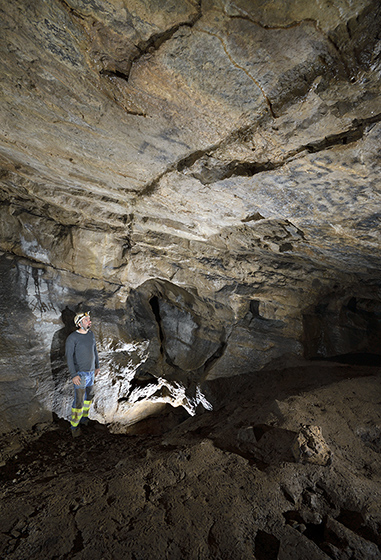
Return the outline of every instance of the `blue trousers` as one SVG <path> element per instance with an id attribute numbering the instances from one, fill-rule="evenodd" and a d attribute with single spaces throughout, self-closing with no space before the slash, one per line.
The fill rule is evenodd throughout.
<path id="1" fill-rule="evenodd" d="M 89 372 L 77 372 L 81 379 L 80 385 L 74 385 L 74 399 L 72 407 L 71 422 L 71 428 L 73 429 L 77 428 L 80 422 L 88 418 L 89 409 L 94 395 L 94 371 Z"/>

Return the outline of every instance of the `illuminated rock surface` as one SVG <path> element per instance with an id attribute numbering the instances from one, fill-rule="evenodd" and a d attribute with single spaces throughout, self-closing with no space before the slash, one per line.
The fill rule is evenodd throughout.
<path id="1" fill-rule="evenodd" d="M 4 431 L 30 426 L 51 416 L 52 410 L 65 419 L 71 399 L 62 356 L 63 341 L 70 329 L 70 315 L 80 307 L 91 309 L 103 366 L 92 418 L 115 425 L 116 431 L 167 403 L 184 406 L 191 413 L 209 406 L 203 392 L 204 381 L 283 366 L 301 356 L 324 358 L 353 353 L 380 355 L 380 189 L 379 185 L 380 131 L 380 3 L 367 0 L 333 5 L 329 2 L 276 2 L 268 4 L 239 1 L 124 2 L 40 1 L 1 2 L 1 117 L 0 160 L 2 307 L 2 422 Z M 66 325 L 60 319 L 65 309 Z"/>
<path id="2" fill-rule="evenodd" d="M 0 556 L 12 560 L 197 560 L 349 560 L 380 560 L 380 353 L 381 326 L 380 271 L 380 50 L 380 4 L 378 0 L 328 1 L 160 0 L 0 0 L 0 411 L 1 457 Z M 77 440 L 71 440 L 67 421 L 73 393 L 62 350 L 76 310 L 91 310 L 101 363 L 89 429 Z"/>

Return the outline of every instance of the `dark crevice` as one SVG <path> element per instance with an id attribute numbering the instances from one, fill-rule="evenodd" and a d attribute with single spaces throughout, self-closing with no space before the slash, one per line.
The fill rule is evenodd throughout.
<path id="1" fill-rule="evenodd" d="M 255 556 L 256 560 L 277 560 L 280 547 L 280 541 L 273 535 L 261 530 L 259 530 L 256 535 L 255 540 Z"/>
<path id="2" fill-rule="evenodd" d="M 253 221 L 259 221 L 265 219 L 259 212 L 257 212 L 253 214 L 248 216 L 241 220 L 243 223 L 247 223 Z"/>
<path id="3" fill-rule="evenodd" d="M 210 552 L 213 554 L 213 557 L 216 557 L 218 553 L 218 542 L 215 536 L 214 535 L 213 529 L 215 525 L 215 523 L 214 522 L 210 529 L 207 537 L 207 541 Z"/>
<path id="4" fill-rule="evenodd" d="M 151 182 L 147 184 L 146 185 L 141 191 L 136 193 L 137 195 L 138 193 L 140 197 L 149 196 L 154 193 L 162 177 L 168 174 L 174 170 L 174 166 L 172 165 L 167 168 L 167 170 L 162 173 Z"/>
<path id="5" fill-rule="evenodd" d="M 356 142 L 362 138 L 364 131 L 365 127 L 365 123 L 358 123 L 354 121 L 353 128 L 341 133 L 333 135 L 328 136 L 321 140 L 308 144 L 303 147 L 305 149 L 310 153 L 315 153 L 327 149 L 334 146 L 341 145 L 345 145 Z M 374 122 L 373 119 L 369 119 L 370 122 Z M 377 116 L 380 118 L 380 115 Z"/>
<path id="6" fill-rule="evenodd" d="M 366 525 L 365 519 L 361 513 L 355 511 L 342 509 L 337 519 L 337 521 L 359 536 L 381 547 L 381 534 L 376 534 L 373 529 Z"/>
<path id="7" fill-rule="evenodd" d="M 263 172 L 275 170 L 282 167 L 290 161 L 294 157 L 304 152 L 315 153 L 329 149 L 336 146 L 345 145 L 356 142 L 362 138 L 366 127 L 381 120 L 381 113 L 362 121 L 354 120 L 352 128 L 337 134 L 328 136 L 320 140 L 304 145 L 288 154 L 283 160 L 278 162 L 252 163 L 234 161 L 222 168 L 217 169 L 214 172 L 209 170 L 203 176 L 202 172 L 192 174 L 204 184 L 210 184 L 217 181 L 227 179 L 233 176 L 243 176 L 250 177 Z M 205 152 L 204 156 L 209 156 L 212 152 Z M 188 161 L 192 161 L 190 157 Z"/>
<path id="8" fill-rule="evenodd" d="M 379 547 L 381 543 L 381 539 L 372 528 L 367 525 L 361 513 L 359 512 L 347 510 L 341 510 L 337 518 L 325 515 L 320 523 L 315 523 L 307 522 L 302 513 L 296 510 L 292 510 L 283 513 L 286 523 L 301 533 L 307 538 L 313 542 L 331 558 L 336 558 L 336 556 L 332 556 L 332 546 L 339 550 L 343 550 L 347 548 L 348 544 L 347 538 L 344 533 L 337 529 L 337 523 L 345 527 L 355 535 Z"/>
<path id="9" fill-rule="evenodd" d="M 272 427 L 268 425 L 264 424 L 253 425 L 253 431 L 257 442 L 261 441 L 260 440 L 264 435 L 266 433 L 272 429 Z"/>
<path id="10" fill-rule="evenodd" d="M 328 136 L 320 140 L 303 145 L 287 154 L 281 161 L 275 162 L 251 162 L 253 163 L 233 161 L 226 165 L 216 166 L 210 169 L 205 169 L 205 171 L 189 172 L 190 175 L 199 180 L 202 184 L 207 185 L 233 177 L 250 177 L 263 172 L 276 170 L 287 164 L 293 159 L 304 152 L 311 153 L 316 153 L 322 151 L 327 150 L 336 146 L 347 145 L 356 142 L 362 138 L 368 126 L 381 121 L 381 113 L 366 119 L 353 121 L 352 127 L 340 133 Z M 229 143 L 225 139 L 221 144 L 211 147 L 206 150 L 197 150 L 175 163 L 171 165 L 140 192 L 140 196 L 148 196 L 153 194 L 161 179 L 166 175 L 174 171 L 183 172 L 186 170 L 190 170 L 195 163 L 203 158 L 211 157 L 216 150 Z M 249 219 L 257 220 L 261 219 L 260 215 L 255 215 Z M 237 135 L 237 131 L 230 136 L 233 141 Z"/>
<path id="11" fill-rule="evenodd" d="M 222 341 L 216 351 L 205 361 L 204 366 L 204 377 L 206 377 L 208 372 L 209 372 L 213 365 L 221 358 L 224 353 L 227 346 L 227 341 Z"/>
<path id="12" fill-rule="evenodd" d="M 179 23 L 173 26 L 169 29 L 163 32 L 152 35 L 147 41 L 141 42 L 137 44 L 137 48 L 139 49 L 141 54 L 138 58 L 153 49 L 158 50 L 163 43 L 171 39 L 178 30 L 183 27 L 193 27 L 198 20 L 202 17 L 201 6 L 201 0 L 197 3 L 197 13 L 195 14 L 187 21 Z"/>
<path id="13" fill-rule="evenodd" d="M 381 367 L 381 354 L 376 354 L 361 352 L 355 353 L 350 353 L 332 356 L 327 357 L 323 357 L 319 356 L 309 358 L 313 361 L 322 361 L 331 362 L 350 365 L 365 366 L 374 367 L 378 368 Z"/>
<path id="14" fill-rule="evenodd" d="M 161 179 L 166 175 L 174 171 L 182 172 L 186 169 L 188 169 L 192 167 L 194 163 L 203 157 L 211 153 L 217 149 L 218 145 L 209 147 L 207 150 L 197 150 L 188 155 L 176 162 L 168 166 L 166 170 L 160 174 L 153 180 L 149 184 L 148 182 L 142 191 L 136 193 L 142 197 L 149 196 L 155 192 L 156 188 L 159 184 Z"/>
<path id="15" fill-rule="evenodd" d="M 207 174 L 205 173 L 193 173 L 194 177 L 198 179 L 205 185 L 211 184 L 218 181 L 228 179 L 234 176 L 250 177 L 262 172 L 274 170 L 282 166 L 285 162 L 275 163 L 271 162 L 261 163 L 250 163 L 233 161 L 225 167 L 221 169 L 217 169 Z"/>
<path id="16" fill-rule="evenodd" d="M 170 40 L 177 31 L 183 27 L 193 27 L 198 20 L 202 17 L 201 8 L 201 1 L 197 5 L 198 10 L 196 14 L 191 17 L 189 21 L 182 22 L 175 25 L 163 32 L 152 35 L 148 40 L 139 42 L 135 45 L 138 51 L 138 53 L 130 59 L 129 69 L 128 73 L 124 73 L 116 71 L 101 70 L 100 75 L 112 76 L 120 78 L 128 82 L 131 71 L 132 65 L 144 56 L 158 50 L 162 44 Z"/>
<path id="17" fill-rule="evenodd" d="M 150 484 L 145 484 L 143 487 L 143 488 L 145 492 L 145 500 L 148 501 L 149 501 L 150 496 L 151 492 L 152 491 L 150 486 L 148 485 Z"/>
<path id="18" fill-rule="evenodd" d="M 273 105 L 267 95 L 264 95 L 265 99 L 266 102 L 269 108 L 270 113 L 271 115 L 274 119 L 278 118 L 278 117 L 273 108 Z"/>
<path id="19" fill-rule="evenodd" d="M 154 34 L 147 40 L 140 40 L 135 46 L 137 53 L 129 59 L 128 72 L 121 72 L 117 70 L 112 71 L 104 69 L 99 72 L 100 76 L 117 77 L 122 79 L 128 82 L 131 71 L 132 65 L 145 55 L 159 49 L 161 45 L 171 39 L 176 32 L 183 27 L 193 27 L 198 20 L 202 17 L 201 4 L 201 0 L 196 5 L 197 12 L 186 21 L 177 24 L 162 32 Z M 62 5 L 69 13 L 71 15 L 83 21 L 93 16 L 84 16 L 78 11 L 74 9 L 64 0 L 59 0 Z M 131 113 L 140 115 L 140 113 Z"/>
<path id="20" fill-rule="evenodd" d="M 103 69 L 99 71 L 99 75 L 102 77 L 117 78 L 124 80 L 127 82 L 129 78 L 130 73 L 133 62 L 134 62 L 144 54 L 144 53 L 140 54 L 140 52 L 138 55 L 131 59 L 129 66 L 130 66 L 129 71 L 127 72 L 122 72 L 118 70 L 115 70 Z M 117 99 L 114 100 L 117 101 Z"/>
<path id="21" fill-rule="evenodd" d="M 292 504 L 295 505 L 295 499 L 292 495 L 285 487 L 281 487 L 281 490 L 286 500 Z M 282 514 L 285 515 L 287 514 Z"/>
<path id="22" fill-rule="evenodd" d="M 158 380 L 155 376 L 148 372 L 142 372 L 137 374 L 132 380 L 128 392 L 125 396 L 118 398 L 118 403 L 125 402 L 129 402 L 131 396 L 135 390 L 153 388 L 158 385 Z M 143 400 L 146 398 L 143 396 L 135 401 L 138 402 L 139 400 Z"/>
<path id="23" fill-rule="evenodd" d="M 326 538 L 326 519 L 320 523 L 307 523 L 303 518 L 298 511 L 288 511 L 282 514 L 285 517 L 286 523 L 301 533 L 307 538 L 316 544 L 321 549 L 323 544 L 328 544 L 325 542 Z"/>
<path id="24" fill-rule="evenodd" d="M 321 523 L 306 523 L 306 528 L 303 534 L 307 538 L 312 541 L 319 546 L 323 543 L 326 537 L 325 532 L 325 524 Z"/>
<path id="25" fill-rule="evenodd" d="M 158 326 L 160 342 L 160 353 L 163 354 L 164 352 L 163 344 L 164 340 L 164 333 L 162 327 L 161 321 L 160 310 L 159 300 L 157 296 L 153 296 L 149 301 L 152 310 L 156 320 Z"/>
<path id="26" fill-rule="evenodd" d="M 74 554 L 82 551 L 84 547 L 83 536 L 82 538 L 82 533 L 78 530 L 77 534 L 74 541 L 73 548 L 71 552 L 72 556 Z"/>
<path id="27" fill-rule="evenodd" d="M 83 551 L 84 549 L 84 542 L 83 538 L 82 533 L 77 527 L 77 531 L 73 542 L 73 546 L 69 553 L 63 555 L 52 557 L 52 560 L 55 558 L 63 560 L 67 560 L 72 559 L 74 555 Z"/>
<path id="28" fill-rule="evenodd" d="M 58 0 L 67 11 L 72 15 L 82 20 L 86 19 L 85 17 L 76 10 L 69 5 L 65 0 Z"/>
<path id="29" fill-rule="evenodd" d="M 260 317 L 259 309 L 260 301 L 258 300 L 253 299 L 254 300 L 250 300 L 249 307 L 249 309 L 253 317 L 261 318 Z"/>
<path id="30" fill-rule="evenodd" d="M 164 358 L 166 363 L 176 371 L 177 371 L 180 378 L 182 370 L 176 366 L 176 365 L 171 359 L 165 349 L 165 334 L 163 330 L 162 325 L 158 303 L 156 308 L 155 299 L 153 303 L 149 302 L 152 308 L 152 304 L 154 313 L 158 326 L 160 345 L 160 355 Z M 167 397 L 171 394 L 163 394 L 169 390 L 165 387 L 162 387 L 159 392 L 157 392 L 152 396 L 161 397 Z M 147 383 L 146 388 L 149 385 L 153 385 L 153 383 Z M 154 384 L 157 385 L 156 376 L 152 376 L 156 378 Z M 144 400 L 145 397 L 141 397 L 143 398 L 137 400 Z M 156 300 L 158 300 L 155 295 Z"/>
<path id="31" fill-rule="evenodd" d="M 182 172 L 184 171 L 184 169 L 192 167 L 196 161 L 200 159 L 204 156 L 205 156 L 207 152 L 200 150 L 196 150 L 196 151 L 182 159 L 177 163 L 176 167 L 177 171 Z"/>

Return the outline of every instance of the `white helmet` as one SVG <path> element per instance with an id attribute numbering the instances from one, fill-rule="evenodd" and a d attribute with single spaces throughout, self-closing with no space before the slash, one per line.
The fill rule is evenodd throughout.
<path id="1" fill-rule="evenodd" d="M 81 321 L 84 317 L 90 317 L 90 312 L 84 312 L 77 314 L 74 318 L 74 322 L 76 327 L 78 328 Z"/>

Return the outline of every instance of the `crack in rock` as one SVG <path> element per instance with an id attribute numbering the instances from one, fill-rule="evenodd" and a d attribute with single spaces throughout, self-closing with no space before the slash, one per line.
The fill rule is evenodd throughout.
<path id="1" fill-rule="evenodd" d="M 118 69 L 113 70 L 108 68 L 104 68 L 99 71 L 99 75 L 111 78 L 119 78 L 128 82 L 133 64 L 140 60 L 144 56 L 158 50 L 164 43 L 170 40 L 177 31 L 183 27 L 193 27 L 202 16 L 201 5 L 201 0 L 198 0 L 195 4 L 196 13 L 191 14 L 188 20 L 177 23 L 167 29 L 153 34 L 146 40 L 142 39 L 131 45 L 133 47 L 132 52 L 127 55 L 128 63 L 126 69 L 122 71 Z M 83 22 L 94 16 L 85 16 L 70 6 L 66 0 L 59 0 L 65 9 L 73 16 Z M 126 111 L 130 114 L 140 116 L 147 116 L 143 113 L 138 111 Z M 92 21 L 92 27 L 94 27 L 96 20 Z M 103 25 L 99 19 L 98 22 L 102 27 Z"/>
<path id="2" fill-rule="evenodd" d="M 218 34 L 210 32 L 205 29 L 200 28 L 200 32 L 205 33 L 218 39 L 221 43 L 224 51 L 226 55 L 230 61 L 233 65 L 233 66 L 242 71 L 246 74 L 260 90 L 265 101 L 268 106 L 271 115 L 275 120 L 277 117 L 275 113 L 271 102 L 264 89 L 258 81 L 242 66 L 235 61 L 232 56 L 228 51 L 228 49 L 223 39 Z"/>
<path id="3" fill-rule="evenodd" d="M 217 145 L 212 146 L 205 150 L 197 150 L 171 165 L 155 179 L 146 185 L 140 193 L 140 197 L 149 196 L 153 194 L 159 185 L 162 178 L 167 175 L 175 171 L 182 173 L 189 169 L 189 174 L 200 181 L 203 185 L 209 185 L 222 180 L 227 179 L 233 176 L 237 177 L 242 176 L 251 177 L 259 173 L 278 169 L 289 163 L 295 157 L 306 152 L 311 153 L 315 153 L 329 149 L 338 146 L 345 145 L 356 142 L 362 138 L 367 128 L 371 125 L 381 121 L 381 113 L 365 119 L 354 119 L 351 127 L 346 130 L 339 133 L 330 135 L 310 143 L 304 144 L 288 153 L 281 161 L 275 162 L 270 161 L 264 162 L 242 162 L 234 160 L 227 164 L 219 166 L 216 165 L 210 168 L 203 165 L 200 172 L 192 172 L 191 170 L 194 164 L 204 159 L 211 157 L 214 152 L 222 146 L 227 144 L 226 139 Z M 229 136 L 233 140 L 237 134 L 237 131 Z"/>
<path id="4" fill-rule="evenodd" d="M 241 15 L 234 15 L 226 14 L 232 19 L 243 19 L 249 21 L 265 30 L 284 30 L 291 29 L 305 25 L 310 25 L 314 27 L 335 50 L 346 71 L 347 77 L 351 76 L 350 74 L 347 63 L 343 54 L 339 47 L 335 42 L 320 26 L 317 20 L 310 18 L 305 18 L 299 21 L 293 21 L 284 25 L 268 25 L 254 19 L 246 12 L 237 6 L 233 5 Z"/>

